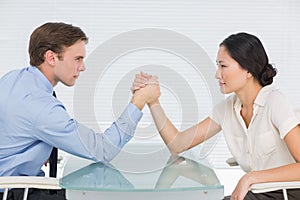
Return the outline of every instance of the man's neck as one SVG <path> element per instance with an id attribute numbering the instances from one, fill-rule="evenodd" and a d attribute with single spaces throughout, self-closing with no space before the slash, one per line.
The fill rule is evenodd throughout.
<path id="1" fill-rule="evenodd" d="M 40 64 L 42 65 L 37 66 L 37 67 L 44 75 L 49 81 L 54 88 L 57 85 L 58 81 L 55 81 L 53 69 L 52 67 L 44 63 Z"/>

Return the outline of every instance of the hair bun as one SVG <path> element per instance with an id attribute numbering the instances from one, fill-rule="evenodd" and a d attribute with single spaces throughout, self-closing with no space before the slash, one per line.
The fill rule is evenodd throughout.
<path id="1" fill-rule="evenodd" d="M 273 77 L 276 76 L 277 72 L 277 69 L 272 66 L 272 65 L 268 63 L 264 68 L 262 71 L 261 76 L 261 85 L 264 86 L 272 84 L 273 80 Z"/>

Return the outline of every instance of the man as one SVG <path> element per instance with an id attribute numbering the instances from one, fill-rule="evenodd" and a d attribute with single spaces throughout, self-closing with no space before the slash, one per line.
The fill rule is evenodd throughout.
<path id="1" fill-rule="evenodd" d="M 136 126 L 142 116 L 141 110 L 145 104 L 156 99 L 160 96 L 160 90 L 156 79 L 152 79 L 154 83 L 134 93 L 131 101 L 117 120 L 102 134 L 97 133 L 73 119 L 69 116 L 63 104 L 53 96 L 53 88 L 60 82 L 67 86 L 73 86 L 81 72 L 85 70 L 84 59 L 86 55 L 85 45 L 89 42 L 84 32 L 78 27 L 63 23 L 47 23 L 35 29 L 30 38 L 29 46 L 30 66 L 22 69 L 9 72 L 0 79 L 0 138 L 0 176 L 45 176 L 41 168 L 48 159 L 54 146 L 75 155 L 96 161 L 108 162 L 114 158 L 120 150 L 133 136 Z M 60 197 L 41 193 L 37 189 L 29 194 L 29 199 L 65 199 L 64 195 Z M 12 190 L 10 193 L 11 199 L 16 199 L 16 194 Z"/>

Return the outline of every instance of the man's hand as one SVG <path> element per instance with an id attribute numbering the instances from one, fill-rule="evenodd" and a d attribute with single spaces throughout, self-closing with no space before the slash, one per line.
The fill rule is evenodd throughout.
<path id="1" fill-rule="evenodd" d="M 158 82 L 158 78 L 155 76 L 151 76 L 145 73 L 141 73 L 136 75 L 135 79 L 131 88 L 132 93 L 133 91 L 133 96 L 131 102 L 137 106 L 141 111 L 145 104 L 153 104 L 154 102 L 158 102 L 158 98 L 160 97 L 160 87 Z"/>

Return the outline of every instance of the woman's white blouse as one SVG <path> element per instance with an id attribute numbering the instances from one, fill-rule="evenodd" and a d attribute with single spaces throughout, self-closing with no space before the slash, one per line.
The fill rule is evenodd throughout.
<path id="1" fill-rule="evenodd" d="M 240 113 L 242 106 L 240 101 L 236 95 L 231 95 L 225 100 L 214 107 L 210 118 L 221 126 L 230 151 L 245 172 L 268 169 L 296 162 L 295 161 L 289 151 L 284 139 L 291 129 L 300 124 L 300 118 L 295 108 L 287 97 L 286 97 L 279 91 L 271 86 L 265 86 L 260 91 L 255 100 L 253 107 L 253 115 L 250 123 L 247 128 Z"/>

